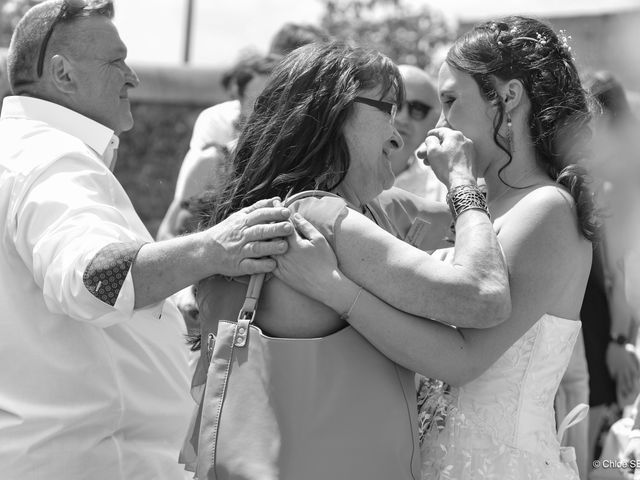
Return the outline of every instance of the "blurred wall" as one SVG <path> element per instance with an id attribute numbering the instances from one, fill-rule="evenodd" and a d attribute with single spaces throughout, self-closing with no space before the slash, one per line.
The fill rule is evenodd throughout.
<path id="1" fill-rule="evenodd" d="M 200 68 L 177 66 L 138 65 L 130 64 L 140 79 L 139 87 L 131 91 L 130 95 L 133 101 L 155 102 L 172 104 L 209 106 L 226 100 L 228 96 L 221 86 L 220 82 L 223 71 L 212 68 Z"/>

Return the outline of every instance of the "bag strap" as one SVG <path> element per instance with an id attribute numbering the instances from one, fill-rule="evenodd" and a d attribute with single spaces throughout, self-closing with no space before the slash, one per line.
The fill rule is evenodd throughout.
<path id="1" fill-rule="evenodd" d="M 244 302 L 239 313 L 238 320 L 245 319 L 249 320 L 249 323 L 252 323 L 256 308 L 257 308 L 257 304 L 265 277 L 265 273 L 260 274 L 255 274 L 251 276 Z"/>
<path id="2" fill-rule="evenodd" d="M 321 198 L 327 196 L 337 198 L 341 198 L 340 196 L 333 193 L 321 190 L 308 190 L 286 197 L 284 201 L 284 206 L 286 207 L 290 206 L 294 202 L 300 200 L 304 198 L 313 197 Z"/>

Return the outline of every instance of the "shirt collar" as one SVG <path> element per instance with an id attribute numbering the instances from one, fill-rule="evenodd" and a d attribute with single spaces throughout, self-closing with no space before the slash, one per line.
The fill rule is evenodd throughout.
<path id="1" fill-rule="evenodd" d="M 114 151 L 118 148 L 119 139 L 111 129 L 85 116 L 63 106 L 41 99 L 24 96 L 9 96 L 4 99 L 0 114 L 0 118 L 22 118 L 41 121 L 56 129 L 60 130 L 81 140 L 98 154 L 109 169 L 114 159 Z"/>

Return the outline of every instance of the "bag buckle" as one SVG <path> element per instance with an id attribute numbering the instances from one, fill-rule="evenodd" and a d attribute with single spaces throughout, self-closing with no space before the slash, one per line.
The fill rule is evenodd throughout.
<path id="1" fill-rule="evenodd" d="M 254 312 L 241 312 L 238 319 L 235 332 L 234 346 L 239 347 L 244 347 L 246 343 L 249 332 L 249 327 L 253 318 Z"/>

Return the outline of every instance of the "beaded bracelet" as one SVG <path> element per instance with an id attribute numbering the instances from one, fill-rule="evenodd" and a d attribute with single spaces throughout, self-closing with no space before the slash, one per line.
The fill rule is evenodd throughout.
<path id="1" fill-rule="evenodd" d="M 466 184 L 454 187 L 450 189 L 446 196 L 447 203 L 452 214 L 454 222 L 456 221 L 460 214 L 471 209 L 476 209 L 484 211 L 491 219 L 485 196 L 482 191 L 476 185 Z"/>

